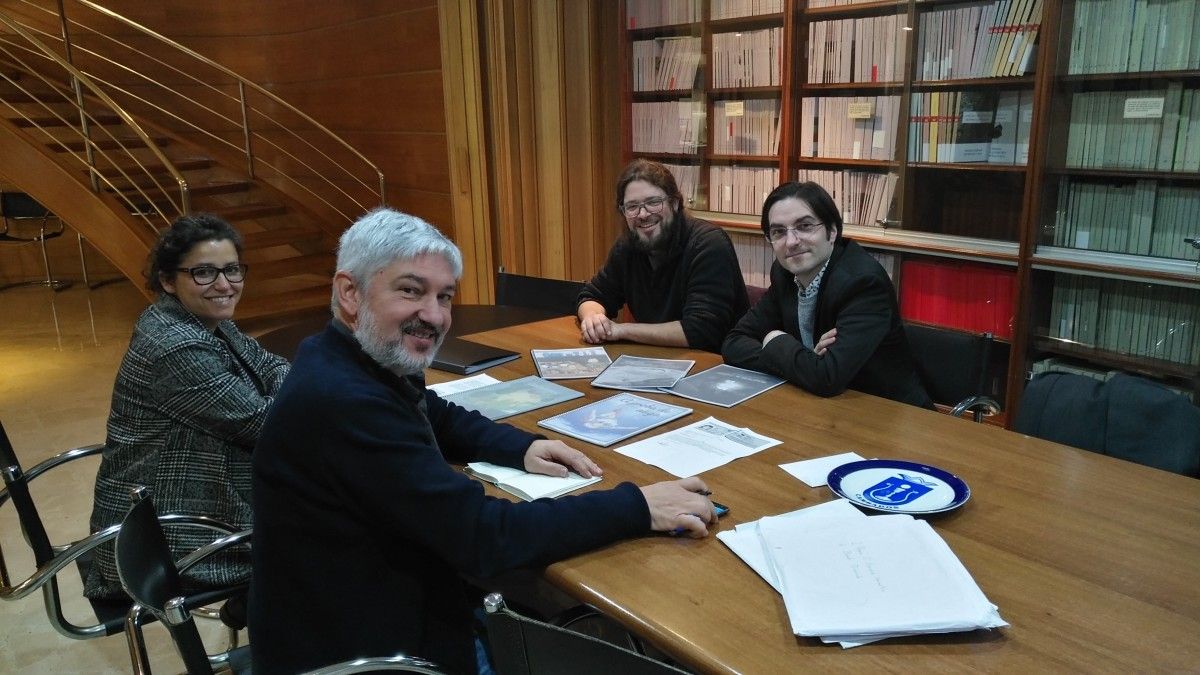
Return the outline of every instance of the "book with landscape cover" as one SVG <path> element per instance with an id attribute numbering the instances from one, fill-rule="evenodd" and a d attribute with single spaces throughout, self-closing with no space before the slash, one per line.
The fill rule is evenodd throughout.
<path id="1" fill-rule="evenodd" d="M 597 347 L 562 349 L 531 349 L 531 356 L 540 376 L 548 380 L 559 379 L 593 378 L 600 374 L 612 361 L 603 347 Z"/>
<path id="2" fill-rule="evenodd" d="M 725 407 L 732 407 L 750 398 L 782 384 L 785 380 L 776 376 L 723 364 L 714 367 L 681 379 L 674 387 L 661 389 L 662 391 L 687 398 Z"/>
<path id="3" fill-rule="evenodd" d="M 447 337 L 439 348 L 431 367 L 448 372 L 467 375 L 520 357 L 518 353 L 454 337 Z"/>
<path id="4" fill-rule="evenodd" d="M 471 462 L 464 468 L 468 474 L 490 483 L 526 501 L 531 501 L 544 498 L 554 498 L 600 481 L 600 476 L 585 478 L 571 471 L 566 477 L 559 477 L 530 473 L 519 469 L 501 466 L 485 462 Z"/>
<path id="5" fill-rule="evenodd" d="M 621 393 L 538 422 L 540 426 L 604 447 L 689 414 L 692 409 L 664 403 L 628 393 Z"/>
<path id="6" fill-rule="evenodd" d="M 584 396 L 581 392 L 553 383 L 536 376 L 527 376 L 516 380 L 506 381 L 445 395 L 443 399 L 468 409 L 475 410 L 492 420 L 496 420 Z"/>
<path id="7" fill-rule="evenodd" d="M 671 387 L 686 375 L 695 362 L 690 360 L 661 359 L 621 355 L 598 376 L 590 382 L 593 386 L 638 391 L 657 391 L 663 387 Z"/>

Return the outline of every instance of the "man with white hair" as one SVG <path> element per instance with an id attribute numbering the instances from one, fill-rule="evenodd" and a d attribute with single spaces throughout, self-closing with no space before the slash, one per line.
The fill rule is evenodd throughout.
<path id="1" fill-rule="evenodd" d="M 452 672 L 474 672 L 486 664 L 472 630 L 472 604 L 460 574 L 484 577 L 517 567 L 543 565 L 629 537 L 679 529 L 700 538 L 716 518 L 703 481 L 693 478 L 638 487 L 630 483 L 573 496 L 516 504 L 484 495 L 483 487 L 446 463 L 481 460 L 551 475 L 597 475 L 602 469 L 576 449 L 489 419 L 447 402 L 425 389 L 423 375 L 451 325 L 451 304 L 463 266 L 458 248 L 427 222 L 383 208 L 361 217 L 341 238 L 332 297 L 333 319 L 325 331 L 304 341 L 269 414 L 254 455 L 254 502 L 253 581 L 249 608 L 255 673 L 297 672 L 352 658 L 403 653 L 433 660 Z"/>

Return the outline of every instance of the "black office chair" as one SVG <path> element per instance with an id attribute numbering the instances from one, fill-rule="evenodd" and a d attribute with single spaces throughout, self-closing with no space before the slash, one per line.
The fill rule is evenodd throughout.
<path id="1" fill-rule="evenodd" d="M 222 537 L 175 562 L 168 545 L 148 490 L 137 487 L 132 493 L 133 505 L 123 521 L 116 539 L 116 563 L 122 585 L 136 603 L 129 612 L 126 625 L 134 671 L 139 674 L 152 673 L 141 626 L 150 618 L 161 620 L 171 637 L 189 675 L 211 675 L 215 668 L 236 673 L 250 673 L 250 647 L 243 646 L 210 656 L 193 621 L 192 611 L 200 605 L 200 599 L 184 594 L 179 574 L 209 557 L 232 546 L 248 545 L 253 531 L 247 530 Z M 313 670 L 309 675 L 342 675 L 380 670 L 388 670 L 439 675 L 443 672 L 434 664 L 414 657 L 394 656 L 382 658 L 362 658 Z M 234 597 L 245 592 L 245 585 L 237 585 L 212 592 L 225 597 Z"/>
<path id="2" fill-rule="evenodd" d="M 997 414 L 1001 408 L 992 396 L 990 384 L 990 362 L 993 337 L 990 333 L 975 334 L 912 323 L 904 323 L 905 332 L 919 378 L 934 402 L 951 407 L 950 415 L 957 417 L 969 411 L 976 422 L 981 422 L 985 416 Z"/>
<path id="3" fill-rule="evenodd" d="M 0 193 L 0 215 L 3 221 L 3 229 L 0 229 L 0 243 L 39 244 L 45 272 L 45 279 L 13 283 L 0 286 L 0 290 L 20 286 L 28 286 L 32 285 L 48 287 L 56 291 L 70 287 L 70 282 L 54 279 L 52 273 L 45 241 L 64 235 L 65 224 L 47 209 L 27 194 L 15 192 Z M 27 234 L 17 233 L 13 225 L 21 221 L 37 221 L 36 230 Z"/>
<path id="4" fill-rule="evenodd" d="M 502 305 L 544 310 L 563 316 L 574 315 L 577 298 L 584 285 L 582 282 L 561 280 L 521 275 L 499 271 L 496 278 L 496 305 Z"/>
<path id="5" fill-rule="evenodd" d="M 129 599 L 103 600 L 89 599 L 97 621 L 65 618 L 57 576 L 63 570 L 74 563 L 83 581 L 87 579 L 95 548 L 116 538 L 119 525 L 113 525 L 77 541 L 62 545 L 52 545 L 29 488 L 31 482 L 52 469 L 101 452 L 103 445 L 91 445 L 66 451 L 37 464 L 27 472 L 23 470 L 4 428 L 0 422 L 0 469 L 6 487 L 0 493 L 0 507 L 11 501 L 16 511 L 23 537 L 31 548 L 36 568 L 32 575 L 17 583 L 11 581 L 6 563 L 0 550 L 0 599 L 8 601 L 20 600 L 36 591 L 42 591 L 48 617 L 56 632 L 73 639 L 91 639 L 123 632 L 126 615 L 132 605 Z M 164 522 L 199 527 L 225 533 L 234 532 L 232 527 L 210 518 L 168 515 L 163 517 Z"/>
<path id="6" fill-rule="evenodd" d="M 1118 372 L 1106 382 L 1073 373 L 1047 372 L 1034 377 L 1025 388 L 1014 425 L 1014 431 L 1188 476 L 1200 477 L 1200 410 L 1184 397 L 1157 383 Z"/>
<path id="7" fill-rule="evenodd" d="M 499 675 L 556 675 L 560 673 L 571 673 L 575 675 L 654 675 L 686 673 L 672 666 L 605 641 L 517 614 L 508 608 L 500 594 L 492 593 L 485 598 L 484 603 L 488 640 L 495 669 Z"/>

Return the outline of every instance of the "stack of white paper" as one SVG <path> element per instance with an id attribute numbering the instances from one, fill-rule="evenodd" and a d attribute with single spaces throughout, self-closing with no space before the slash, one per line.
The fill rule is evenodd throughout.
<path id="1" fill-rule="evenodd" d="M 736 530 L 719 533 L 718 537 L 782 594 L 793 633 L 851 647 L 882 639 L 915 634 L 953 632 L 1006 626 L 995 606 L 990 603 L 951 550 L 926 522 L 899 513 L 867 517 L 843 499 L 814 507 L 737 526 Z"/>

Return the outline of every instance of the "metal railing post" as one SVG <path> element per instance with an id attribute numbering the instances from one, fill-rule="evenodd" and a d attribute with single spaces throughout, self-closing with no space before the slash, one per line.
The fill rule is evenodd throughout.
<path id="1" fill-rule="evenodd" d="M 246 153 L 248 174 L 250 178 L 254 178 L 255 174 L 248 117 L 244 82 L 240 79 L 238 82 L 239 98 L 242 118 L 245 153 Z"/>
<path id="2" fill-rule="evenodd" d="M 81 85 L 72 74 L 70 78 L 71 87 L 75 95 L 81 126 L 81 132 L 84 139 L 84 148 L 91 186 L 94 192 L 99 193 L 100 185 L 95 169 L 95 154 L 92 142 L 90 125 L 86 113 Z M 69 30 L 69 23 L 66 16 L 64 0 L 58 0 L 58 13 L 60 21 L 60 31 L 63 39 L 67 64 L 74 66 L 72 45 Z"/>

